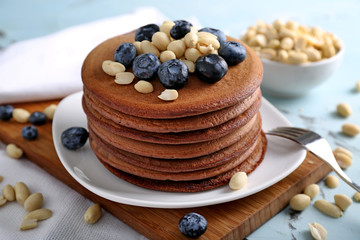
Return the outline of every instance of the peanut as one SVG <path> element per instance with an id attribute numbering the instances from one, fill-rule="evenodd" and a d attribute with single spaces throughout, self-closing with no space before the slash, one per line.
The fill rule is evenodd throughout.
<path id="1" fill-rule="evenodd" d="M 360 192 L 355 192 L 353 196 L 353 197 L 356 202 L 360 202 Z"/>
<path id="2" fill-rule="evenodd" d="M 118 62 L 116 62 L 109 60 L 104 60 L 102 64 L 102 68 L 105 73 L 111 76 L 115 76 L 116 74 L 120 72 L 124 72 L 125 70 L 125 69 L 124 65 Z"/>
<path id="3" fill-rule="evenodd" d="M 153 45 L 153 43 L 147 40 L 143 40 L 141 43 L 141 49 L 142 53 L 151 53 L 157 56 L 158 57 L 160 57 L 160 53 L 158 49 Z"/>
<path id="4" fill-rule="evenodd" d="M 28 122 L 30 115 L 30 114 L 27 110 L 20 108 L 15 108 L 13 111 L 13 117 L 15 120 L 16 121 L 20 123 L 24 123 Z"/>
<path id="5" fill-rule="evenodd" d="M 136 49 L 136 53 L 137 55 L 141 55 L 143 53 L 141 47 L 141 42 L 140 41 L 136 41 L 133 43 Z"/>
<path id="6" fill-rule="evenodd" d="M 117 73 L 114 82 L 115 80 L 115 83 L 122 85 L 126 85 L 132 83 L 133 79 L 134 81 L 135 75 L 133 73 L 129 72 L 119 72 L 121 73 Z"/>
<path id="7" fill-rule="evenodd" d="M 45 114 L 47 118 L 48 119 L 52 120 L 56 110 L 57 106 L 56 104 L 52 104 L 48 106 L 43 110 L 44 115 Z"/>
<path id="8" fill-rule="evenodd" d="M 23 220 L 21 224 L 19 229 L 22 230 L 27 230 L 32 229 L 36 227 L 37 227 L 37 220 L 35 219 L 26 219 L 24 220 Z"/>
<path id="9" fill-rule="evenodd" d="M 355 86 L 356 91 L 360 92 L 360 80 L 358 81 L 357 82 Z"/>
<path id="10" fill-rule="evenodd" d="M 342 169 L 345 169 L 352 165 L 352 157 L 351 157 L 348 155 L 342 152 L 336 151 L 334 150 L 333 152 L 336 160 L 339 165 Z"/>
<path id="11" fill-rule="evenodd" d="M 325 240 L 327 235 L 327 231 L 326 230 L 321 224 L 315 222 L 311 224 L 308 224 L 308 226 L 310 230 L 312 237 L 316 240 Z"/>
<path id="12" fill-rule="evenodd" d="M 25 183 L 21 182 L 17 182 L 16 184 L 15 182 L 14 189 L 17 202 L 21 205 L 24 205 L 25 200 L 29 197 L 30 193 L 29 189 L 28 188 Z"/>
<path id="13" fill-rule="evenodd" d="M 175 53 L 175 54 L 178 59 L 182 57 L 184 55 L 186 47 L 184 42 L 181 40 L 177 40 L 170 42 L 168 46 L 167 45 L 167 50 L 169 50 Z"/>
<path id="14" fill-rule="evenodd" d="M 337 177 L 333 175 L 330 175 L 326 177 L 325 180 L 326 185 L 330 188 L 336 188 L 339 184 L 339 179 Z"/>
<path id="15" fill-rule="evenodd" d="M 2 193 L 5 199 L 10 202 L 10 201 L 14 201 L 15 199 L 15 192 L 12 186 L 8 184 L 7 185 L 6 184 L 2 190 Z"/>
<path id="16" fill-rule="evenodd" d="M 189 60 L 183 59 L 180 60 L 187 65 L 189 72 L 190 73 L 194 73 L 195 71 L 195 66 L 194 62 L 193 62 Z"/>
<path id="17" fill-rule="evenodd" d="M 84 219 L 86 223 L 91 224 L 93 224 L 97 222 L 100 218 L 102 214 L 101 208 L 99 204 L 95 204 L 91 206 L 90 206 L 86 211 L 84 215 Z"/>
<path id="18" fill-rule="evenodd" d="M 25 220 L 30 219 L 36 219 L 38 221 L 44 220 L 50 218 L 52 215 L 52 211 L 48 209 L 38 209 L 33 211 L 32 211 L 26 214 L 23 219 Z"/>
<path id="19" fill-rule="evenodd" d="M 290 52 L 289 55 L 288 62 L 292 64 L 302 64 L 307 62 L 308 58 L 306 54 L 301 52 Z"/>
<path id="20" fill-rule="evenodd" d="M 160 31 L 165 33 L 169 36 L 170 36 L 170 32 L 171 28 L 175 25 L 175 23 L 171 21 L 164 21 L 162 25 L 160 25 Z"/>
<path id="21" fill-rule="evenodd" d="M 149 93 L 153 92 L 154 89 L 152 84 L 149 82 L 147 81 L 141 80 L 137 82 L 134 86 L 134 87 L 138 92 L 143 93 Z"/>
<path id="22" fill-rule="evenodd" d="M 352 202 L 351 198 L 350 198 L 344 194 L 338 194 L 334 195 L 335 204 L 342 210 L 345 211 L 352 203 Z"/>
<path id="23" fill-rule="evenodd" d="M 6 204 L 7 203 L 7 199 L 3 196 L 0 196 L 0 207 Z"/>
<path id="24" fill-rule="evenodd" d="M 174 52 L 167 50 L 165 51 L 163 51 L 160 55 L 160 61 L 163 63 L 167 61 L 168 60 L 172 59 L 176 59 L 176 56 Z"/>
<path id="25" fill-rule="evenodd" d="M 6 147 L 7 154 L 12 158 L 17 159 L 21 158 L 23 154 L 23 150 L 14 144 L 8 144 Z"/>
<path id="26" fill-rule="evenodd" d="M 206 46 L 212 45 L 212 47 L 216 50 L 218 50 L 220 48 L 220 44 L 215 35 L 211 33 L 207 32 L 199 32 L 197 33 L 198 39 L 197 43 L 203 46 L 205 45 Z"/>
<path id="27" fill-rule="evenodd" d="M 342 132 L 346 135 L 353 137 L 360 133 L 360 127 L 357 125 L 350 123 L 346 123 L 342 125 Z"/>
<path id="28" fill-rule="evenodd" d="M 195 48 L 197 43 L 198 43 L 199 38 L 197 34 L 193 32 L 190 32 L 186 34 L 184 38 L 185 43 L 188 49 L 189 48 Z"/>
<path id="29" fill-rule="evenodd" d="M 152 43 L 158 50 L 162 51 L 166 50 L 169 43 L 170 43 L 170 39 L 168 35 L 166 33 L 162 32 L 157 32 L 153 34 L 152 39 Z"/>
<path id="30" fill-rule="evenodd" d="M 311 199 L 315 198 L 318 193 L 319 193 L 320 189 L 319 185 L 315 184 L 311 184 L 307 186 L 304 191 L 304 194 L 308 195 Z"/>
<path id="31" fill-rule="evenodd" d="M 247 183 L 248 177 L 247 179 L 247 174 L 244 172 L 236 172 L 231 178 L 229 182 L 229 187 L 234 190 L 238 190 L 244 187 Z"/>
<path id="32" fill-rule="evenodd" d="M 24 208 L 28 211 L 30 212 L 41 208 L 43 204 L 43 195 L 40 193 L 33 193 L 25 200 L 24 204 Z"/>
<path id="33" fill-rule="evenodd" d="M 195 63 L 199 56 L 200 57 L 202 55 L 199 51 L 198 49 L 194 48 L 189 48 L 187 49 L 186 49 L 185 53 L 185 57 L 186 59 L 191 61 Z"/>
<path id="34" fill-rule="evenodd" d="M 304 194 L 295 194 L 290 200 L 289 204 L 291 209 L 298 211 L 302 211 L 308 206 L 309 206 L 311 199 L 308 195 Z"/>
<path id="35" fill-rule="evenodd" d="M 165 90 L 157 97 L 164 101 L 173 101 L 177 99 L 178 98 L 178 94 L 177 90 L 173 89 L 167 89 Z"/>
<path id="36" fill-rule="evenodd" d="M 3 180 L 3 176 L 0 175 L 0 182 L 4 181 Z"/>
<path id="37" fill-rule="evenodd" d="M 351 115 L 352 113 L 352 109 L 350 105 L 348 103 L 342 102 L 343 103 L 339 103 L 336 108 L 338 114 L 343 117 L 347 117 Z"/>
<path id="38" fill-rule="evenodd" d="M 326 200 L 322 199 L 318 200 L 317 199 L 314 203 L 314 206 L 319 210 L 325 214 L 332 217 L 337 218 L 342 216 L 343 214 L 342 210 L 336 205 L 331 203 Z"/>

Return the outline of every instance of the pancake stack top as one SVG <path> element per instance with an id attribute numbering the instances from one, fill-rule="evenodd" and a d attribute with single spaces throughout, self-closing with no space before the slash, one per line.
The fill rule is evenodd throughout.
<path id="1" fill-rule="evenodd" d="M 157 78 L 150 81 L 155 89 L 152 93 L 144 94 L 136 91 L 133 83 L 126 85 L 119 85 L 114 82 L 114 77 L 107 75 L 102 69 L 102 62 L 113 58 L 115 49 L 124 42 L 134 43 L 135 32 L 131 32 L 103 42 L 92 51 L 85 60 L 82 69 L 82 78 L 84 86 L 83 108 L 87 116 L 90 144 L 97 157 L 108 170 L 122 179 L 139 186 L 154 190 L 180 192 L 194 192 L 212 189 L 228 183 L 232 175 L 239 171 L 250 173 L 262 162 L 266 149 L 266 139 L 261 129 L 261 117 L 259 111 L 261 104 L 260 84 L 262 79 L 262 65 L 256 54 L 246 46 L 247 55 L 244 61 L 234 66 L 229 66 L 226 75 L 218 82 L 211 84 L 200 80 L 196 74 L 190 74 L 187 84 L 179 90 L 179 97 L 175 101 L 165 102 L 157 97 L 165 88 Z M 241 42 L 228 36 L 227 41 Z M 131 68 L 125 71 L 133 72 Z M 135 78 L 135 82 L 142 79 Z"/>

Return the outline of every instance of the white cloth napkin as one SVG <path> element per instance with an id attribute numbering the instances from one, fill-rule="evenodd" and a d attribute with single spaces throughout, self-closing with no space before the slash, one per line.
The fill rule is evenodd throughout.
<path id="1" fill-rule="evenodd" d="M 101 42 L 113 36 L 130 31 L 140 26 L 150 23 L 160 23 L 166 19 L 158 10 L 151 8 L 142 8 L 133 13 L 77 26 L 44 37 L 16 43 L 12 45 L 0 53 L 0 104 L 49 99 L 62 97 L 82 89 L 82 84 L 80 76 L 81 65 L 84 59 L 91 49 Z M 0 175 L 5 178 L 0 184 L 0 190 L 7 184 L 13 185 L 21 180 L 27 184 L 31 192 L 41 192 L 44 196 L 44 207 L 52 210 L 54 214 L 51 218 L 39 223 L 36 229 L 20 232 L 19 227 L 26 210 L 16 202 L 11 202 L 0 208 L 0 239 L 78 239 L 127 239 L 147 239 L 107 212 L 103 210 L 103 216 L 100 221 L 93 225 L 86 224 L 82 218 L 87 208 L 93 204 L 87 199 L 53 177 L 24 157 L 20 160 L 10 159 L 5 150 L 5 145 L 0 142 Z"/>
<path id="2" fill-rule="evenodd" d="M 159 24 L 166 19 L 163 14 L 154 8 L 141 8 L 133 13 L 98 21 L 80 25 L 63 30 L 47 36 L 15 43 L 10 46 L 0 53 L 0 104 L 31 101 L 60 98 L 82 89 L 82 84 L 80 76 L 81 66 L 83 61 L 89 52 L 97 45 L 107 39 L 112 37 L 135 29 L 143 25 L 150 23 L 155 23 Z"/>

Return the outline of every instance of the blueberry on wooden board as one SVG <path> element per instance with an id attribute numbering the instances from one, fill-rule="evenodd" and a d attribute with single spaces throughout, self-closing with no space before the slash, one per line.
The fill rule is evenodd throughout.
<path id="1" fill-rule="evenodd" d="M 13 106 L 9 105 L 4 105 L 0 106 L 0 119 L 4 121 L 7 121 L 11 119 L 13 110 L 14 110 Z"/>
<path id="2" fill-rule="evenodd" d="M 29 122 L 35 125 L 42 125 L 46 123 L 46 115 L 42 112 L 34 112 L 30 115 L 29 120 Z"/>
<path id="3" fill-rule="evenodd" d="M 201 215 L 196 213 L 191 212 L 182 217 L 179 222 L 178 225 L 180 232 L 186 236 L 192 238 L 196 238 L 202 235 L 206 231 L 207 227 L 207 222 L 205 218 Z"/>
<path id="4" fill-rule="evenodd" d="M 28 140 L 35 140 L 38 136 L 38 131 L 36 127 L 34 126 L 26 126 L 22 129 L 21 133 L 23 137 L 24 138 Z"/>

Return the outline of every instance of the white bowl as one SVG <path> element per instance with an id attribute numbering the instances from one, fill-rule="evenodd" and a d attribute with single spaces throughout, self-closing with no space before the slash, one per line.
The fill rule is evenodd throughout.
<path id="1" fill-rule="evenodd" d="M 334 57 L 316 62 L 308 63 L 299 65 L 287 64 L 265 59 L 261 59 L 263 65 L 264 71 L 263 79 L 261 87 L 264 92 L 277 97 L 298 97 L 306 94 L 312 89 L 327 80 L 335 71 L 339 66 L 342 61 L 345 49 L 343 45 L 339 52 Z"/>

